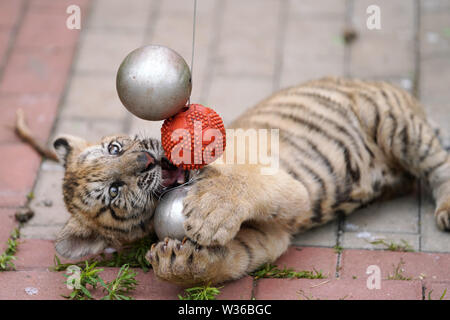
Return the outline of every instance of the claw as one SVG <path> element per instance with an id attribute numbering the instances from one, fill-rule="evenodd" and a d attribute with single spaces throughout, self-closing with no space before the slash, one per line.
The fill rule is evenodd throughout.
<path id="1" fill-rule="evenodd" d="M 182 245 L 184 245 L 188 239 L 187 237 L 184 237 L 182 241 Z"/>
<path id="2" fill-rule="evenodd" d="M 156 248 L 156 243 L 153 243 L 151 246 L 151 250 L 154 250 L 155 246 Z"/>
<path id="3" fill-rule="evenodd" d="M 166 246 L 168 244 L 169 240 L 169 239 L 167 236 L 164 240 Z"/>

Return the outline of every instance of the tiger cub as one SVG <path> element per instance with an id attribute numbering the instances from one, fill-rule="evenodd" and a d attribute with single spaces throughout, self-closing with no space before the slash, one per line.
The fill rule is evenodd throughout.
<path id="1" fill-rule="evenodd" d="M 181 285 L 190 285 L 207 282 L 217 283 L 238 278 L 254 270 L 263 263 L 272 262 L 288 248 L 291 235 L 326 223 L 339 215 L 346 215 L 365 204 L 387 193 L 406 188 L 411 184 L 411 177 L 423 178 L 431 188 L 436 204 L 435 218 L 440 229 L 450 231 L 450 160 L 429 124 L 419 103 L 408 93 L 387 83 L 331 78 L 324 78 L 278 92 L 247 111 L 232 124 L 229 128 L 279 129 L 279 169 L 276 174 L 262 175 L 260 164 L 238 164 L 214 163 L 197 172 L 185 172 L 168 162 L 158 140 L 118 135 L 104 138 L 100 143 L 91 144 L 77 137 L 62 136 L 55 140 L 54 146 L 65 167 L 63 186 L 64 201 L 72 216 L 60 232 L 55 246 L 58 253 L 65 257 L 76 258 L 100 252 L 107 247 L 117 247 L 149 235 L 154 231 L 152 218 L 159 194 L 166 189 L 189 180 L 194 182 L 184 202 L 185 228 L 187 237 L 183 241 L 168 239 L 153 245 L 146 255 L 158 277 Z"/>

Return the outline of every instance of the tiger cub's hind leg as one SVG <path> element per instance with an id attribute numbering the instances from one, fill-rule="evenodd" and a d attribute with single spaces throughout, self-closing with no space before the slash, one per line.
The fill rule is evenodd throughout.
<path id="1" fill-rule="evenodd" d="M 396 110 L 394 109 L 384 115 L 380 122 L 377 135 L 378 143 L 388 157 L 395 163 L 400 165 L 408 172 L 416 177 L 424 179 L 430 187 L 436 203 L 435 217 L 438 227 L 443 230 L 450 231 L 450 161 L 448 153 L 441 144 L 434 130 L 424 118 L 409 110 Z"/>

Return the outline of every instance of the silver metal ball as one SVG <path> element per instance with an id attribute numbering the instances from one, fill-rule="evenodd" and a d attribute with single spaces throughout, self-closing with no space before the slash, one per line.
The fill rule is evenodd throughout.
<path id="1" fill-rule="evenodd" d="M 163 195 L 163 196 L 155 211 L 154 222 L 154 226 L 156 234 L 161 241 L 166 237 L 181 240 L 185 237 L 185 232 L 183 224 L 185 220 L 185 217 L 183 213 L 183 201 L 190 188 L 189 186 L 183 186 L 169 191 Z"/>
<path id="2" fill-rule="evenodd" d="M 189 67 L 183 58 L 173 50 L 164 46 L 148 45 L 134 50 L 126 56 L 119 68 L 116 79 L 116 86 L 119 97 L 124 106 L 132 113 L 138 117 L 147 120 L 163 120 L 176 114 L 185 106 L 190 96 L 192 87 L 191 78 L 191 73 Z"/>

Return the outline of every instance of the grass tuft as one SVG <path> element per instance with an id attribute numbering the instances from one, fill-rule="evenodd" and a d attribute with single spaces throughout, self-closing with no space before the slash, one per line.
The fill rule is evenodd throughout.
<path id="1" fill-rule="evenodd" d="M 336 253 L 338 254 L 342 253 L 343 249 L 343 247 L 339 245 L 335 245 L 333 248 L 335 252 Z"/>
<path id="2" fill-rule="evenodd" d="M 151 265 L 145 257 L 153 242 L 148 236 L 131 244 L 119 252 L 114 252 L 111 259 L 105 260 L 100 261 L 100 265 L 107 267 L 120 267 L 126 264 L 132 268 L 139 268 L 143 270 L 143 272 L 147 272 L 151 269 Z"/>
<path id="3" fill-rule="evenodd" d="M 90 264 L 86 260 L 84 268 L 80 268 L 80 272 L 79 275 L 71 276 L 73 275 L 62 275 L 68 279 L 64 283 L 74 289 L 69 296 L 62 296 L 71 300 L 89 300 L 94 299 L 89 289 L 88 284 L 92 289 L 96 289 L 100 279 L 99 273 L 104 270 L 96 267 L 96 262 Z"/>
<path id="4" fill-rule="evenodd" d="M 220 289 L 224 288 L 222 287 L 217 288 L 215 287 L 211 287 L 209 283 L 207 285 L 189 288 L 184 290 L 185 295 L 183 297 L 182 295 L 178 295 L 179 299 L 182 300 L 215 300 L 217 295 L 220 293 Z"/>
<path id="5" fill-rule="evenodd" d="M 393 275 L 389 274 L 387 279 L 390 280 L 404 280 L 409 281 L 413 278 L 404 276 L 403 272 L 404 272 L 403 266 L 405 263 L 402 258 L 400 261 L 397 265 L 398 266 L 393 265 L 394 269 L 394 273 L 392 274 Z"/>
<path id="6" fill-rule="evenodd" d="M 102 298 L 102 300 L 133 300 L 132 297 L 127 296 L 127 294 L 135 289 L 138 284 L 137 280 L 135 278 L 137 274 L 129 269 L 129 265 L 125 264 L 120 269 L 116 278 L 110 282 L 106 283 L 100 278 L 100 282 L 104 289 L 107 295 Z"/>
<path id="7" fill-rule="evenodd" d="M 17 251 L 18 244 L 18 240 L 20 236 L 20 235 L 18 228 L 14 229 L 7 241 L 7 247 L 5 251 L 0 255 L 0 271 L 6 271 L 15 270 L 15 265 L 13 261 L 16 260 L 15 255 Z"/>
<path id="8" fill-rule="evenodd" d="M 100 274 L 104 269 L 97 268 L 97 263 L 95 262 L 91 264 L 87 261 L 85 261 L 85 266 L 79 270 L 79 273 L 74 275 L 64 275 L 67 279 L 64 283 L 67 285 L 72 287 L 72 292 L 67 296 L 62 296 L 71 300 L 93 300 L 94 298 L 90 290 L 96 290 L 100 283 L 106 295 L 100 299 L 103 300 L 132 300 L 133 298 L 126 295 L 135 289 L 138 284 L 137 280 L 135 278 L 137 274 L 129 269 L 129 265 L 126 264 L 121 267 L 116 278 L 109 282 L 105 282 L 100 276 Z"/>
<path id="9" fill-rule="evenodd" d="M 401 240 L 401 244 L 393 242 L 387 242 L 386 240 L 382 239 L 377 239 L 373 241 L 368 242 L 373 245 L 380 245 L 384 246 L 385 250 L 399 252 L 414 252 L 414 250 L 410 244 L 406 241 L 402 239 Z"/>
<path id="10" fill-rule="evenodd" d="M 447 292 L 447 288 L 446 290 L 445 288 L 442 294 L 439 299 L 439 300 L 443 300 Z M 432 294 L 433 290 L 430 290 L 428 294 L 428 300 L 434 300 L 431 297 L 431 292 Z"/>
<path id="11" fill-rule="evenodd" d="M 143 270 L 143 272 L 147 272 L 151 267 L 150 263 L 146 260 L 145 256 L 153 242 L 150 238 L 144 238 L 137 241 L 124 248 L 119 252 L 114 252 L 111 257 L 106 258 L 105 254 L 101 254 L 87 261 L 90 263 L 97 263 L 97 266 L 102 267 L 121 267 L 125 264 L 132 268 L 139 268 Z M 69 266 L 74 265 L 81 267 L 84 265 L 84 260 L 79 262 L 62 264 L 58 256 L 54 255 L 54 266 L 50 268 L 53 271 L 65 271 Z"/>
<path id="12" fill-rule="evenodd" d="M 306 270 L 302 271 L 294 271 L 293 269 L 284 267 L 283 269 L 280 269 L 276 266 L 268 263 L 262 266 L 257 270 L 251 273 L 255 280 L 262 278 L 295 278 L 318 279 L 325 279 L 326 277 L 321 272 L 314 269 L 311 271 Z"/>

